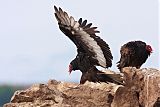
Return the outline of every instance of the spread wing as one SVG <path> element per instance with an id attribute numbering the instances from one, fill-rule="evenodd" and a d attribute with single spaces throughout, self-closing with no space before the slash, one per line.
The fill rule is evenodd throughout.
<path id="1" fill-rule="evenodd" d="M 59 9 L 55 6 L 54 5 L 55 12 L 55 16 L 58 22 L 59 27 L 62 32 L 72 40 L 77 47 L 78 53 L 81 52 L 85 53 L 92 58 L 93 62 L 95 62 L 95 65 L 98 65 L 106 68 L 107 67 L 111 67 L 112 63 L 112 59 L 113 59 L 110 49 L 107 43 L 100 38 L 101 37 L 95 36 L 97 35 L 95 34 L 100 32 L 96 30 L 98 28 L 96 27 L 91 27 L 92 25 L 92 23 L 87 24 L 87 20 L 82 21 L 82 18 L 79 19 L 79 21 L 75 21 L 75 19 L 71 16 L 70 16 L 64 11 L 60 8 Z"/>

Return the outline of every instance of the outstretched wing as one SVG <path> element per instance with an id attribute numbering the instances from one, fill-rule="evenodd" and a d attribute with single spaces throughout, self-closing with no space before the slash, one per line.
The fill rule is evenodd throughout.
<path id="1" fill-rule="evenodd" d="M 109 47 L 108 44 L 99 37 L 94 34 L 100 32 L 96 30 L 98 28 L 96 27 L 91 27 L 92 25 L 92 23 L 87 24 L 87 20 L 82 21 L 82 18 L 79 19 L 79 21 L 75 21 L 75 19 L 71 16 L 70 16 L 64 11 L 60 8 L 59 9 L 55 6 L 54 5 L 55 12 L 55 16 L 58 22 L 60 30 L 74 42 L 78 49 L 78 52 L 82 52 L 87 54 L 88 55 L 94 60 L 95 64 L 95 65 L 99 65 L 103 67 L 111 67 L 113 58 Z"/>

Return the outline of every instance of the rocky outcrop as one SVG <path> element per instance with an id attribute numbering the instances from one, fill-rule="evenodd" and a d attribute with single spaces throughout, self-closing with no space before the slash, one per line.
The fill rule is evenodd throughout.
<path id="1" fill-rule="evenodd" d="M 160 107 L 160 101 L 159 103 L 160 93 L 160 71 L 155 69 L 143 69 L 129 68 L 125 68 L 123 69 L 125 85 L 124 87 L 121 87 L 116 91 L 114 99 L 112 103 L 112 107 Z"/>
<path id="2" fill-rule="evenodd" d="M 86 82 L 85 84 L 81 85 L 74 83 L 70 83 L 57 81 L 55 80 L 51 80 L 46 84 L 37 84 L 32 86 L 28 89 L 19 91 L 16 91 L 12 98 L 10 103 L 4 105 L 4 107 L 160 107 L 160 71 L 155 69 L 141 69 L 129 68 L 125 68 L 123 69 L 125 86 L 113 84 L 114 83 L 98 83 Z"/>
<path id="3" fill-rule="evenodd" d="M 103 83 L 95 83 L 87 82 L 83 85 L 81 85 L 73 83 L 59 82 L 55 80 L 50 80 L 47 85 L 43 84 L 40 84 L 34 85 L 28 89 L 20 91 L 15 92 L 15 93 L 11 99 L 11 102 L 7 104 L 4 105 L 4 107 L 49 107 L 109 107 L 113 99 L 114 94 L 116 89 L 120 86 L 110 83 L 109 84 Z"/>

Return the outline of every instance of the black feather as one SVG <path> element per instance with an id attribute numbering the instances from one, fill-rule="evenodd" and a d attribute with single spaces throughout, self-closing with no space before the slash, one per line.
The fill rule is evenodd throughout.
<path id="1" fill-rule="evenodd" d="M 84 20 L 80 26 L 80 27 L 84 27 L 86 25 L 87 21 L 88 20 Z"/>
<path id="2" fill-rule="evenodd" d="M 80 18 L 78 22 L 79 22 L 80 26 L 82 23 L 82 18 Z"/>
<path id="3" fill-rule="evenodd" d="M 98 75 L 93 73 L 98 72 L 100 71 L 96 70 L 96 66 L 101 66 L 105 68 L 111 67 L 112 65 L 112 61 L 113 57 L 112 55 L 108 44 L 98 36 L 95 34 L 100 32 L 97 29 L 97 27 L 92 27 L 92 23 L 87 24 L 87 20 L 85 20 L 83 21 L 81 17 L 78 21 L 79 25 L 77 23 L 76 26 L 75 27 L 76 20 L 71 16 L 69 17 L 67 13 L 60 8 L 59 9 L 55 6 L 54 5 L 55 12 L 55 16 L 58 22 L 60 30 L 70 39 L 71 39 L 76 46 L 77 48 L 77 56 L 74 61 L 71 62 L 71 65 L 75 66 L 73 70 L 77 70 L 79 69 L 82 73 L 82 77 L 87 73 L 91 73 L 90 76 L 87 77 L 88 79 L 94 75 L 96 75 L 96 76 Z M 97 81 L 99 81 L 98 76 L 90 80 L 93 80 L 98 79 Z M 95 71 L 90 72 L 90 68 L 91 69 L 94 68 Z M 97 51 L 98 48 L 100 52 L 101 51 L 103 52 L 99 54 Z M 99 55 L 99 57 L 96 56 Z M 79 56 L 80 58 L 80 59 L 78 58 Z M 92 45 L 93 43 L 93 47 Z M 84 38 L 85 37 L 87 38 Z M 86 41 L 87 40 L 89 41 Z M 107 63 L 104 63 L 105 62 Z"/>
<path id="4" fill-rule="evenodd" d="M 150 54 L 150 52 L 146 50 L 146 43 L 141 41 L 132 41 L 130 42 L 129 42 L 125 44 L 122 46 L 120 51 L 121 55 L 120 61 L 116 64 L 119 64 L 117 65 L 118 69 L 120 69 L 121 72 L 122 70 L 122 68 L 127 67 L 134 67 L 139 68 L 141 67 L 143 63 L 145 63 L 147 59 Z"/>

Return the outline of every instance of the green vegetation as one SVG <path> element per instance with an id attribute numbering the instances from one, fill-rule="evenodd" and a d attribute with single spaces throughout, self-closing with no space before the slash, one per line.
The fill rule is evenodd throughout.
<path id="1" fill-rule="evenodd" d="M 10 102 L 10 100 L 16 90 L 20 90 L 25 88 L 21 86 L 12 86 L 2 85 L 4 86 L 0 86 L 0 107 L 4 105 L 3 104 Z"/>

